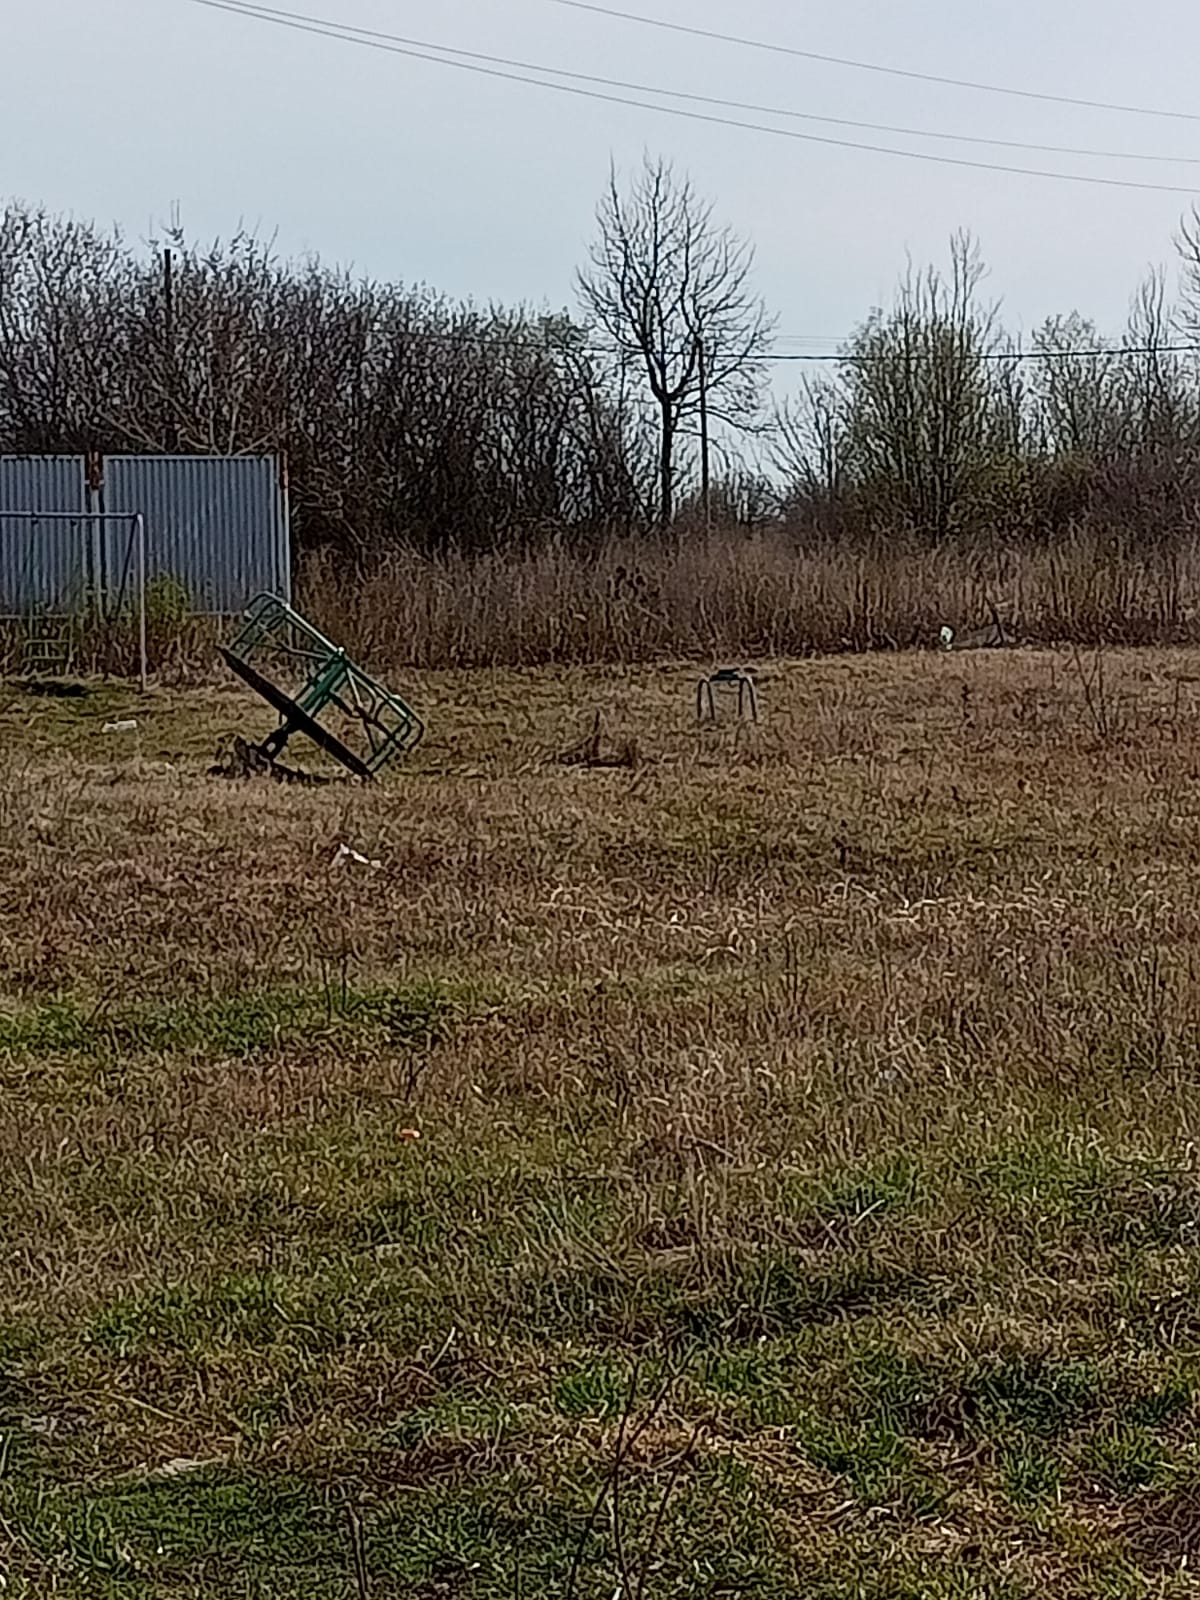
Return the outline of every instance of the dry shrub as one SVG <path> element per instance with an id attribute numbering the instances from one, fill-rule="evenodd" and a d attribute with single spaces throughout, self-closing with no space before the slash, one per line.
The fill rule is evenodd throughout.
<path id="1" fill-rule="evenodd" d="M 1033 642 L 1117 643 L 1186 642 L 1199 638 L 1200 556 L 1184 541 L 1138 546 L 1118 536 L 1089 531 L 1049 543 L 928 545 L 884 536 L 858 546 L 802 546 L 780 529 L 723 531 L 678 538 L 615 538 L 588 548 L 553 539 L 529 548 L 476 555 L 397 552 L 362 574 L 342 571 L 328 554 L 311 557 L 301 568 L 298 601 L 330 635 L 371 661 L 431 668 L 477 665 L 527 666 L 682 658 L 746 658 L 905 648 L 933 643 L 943 623 L 966 629 L 986 620 L 993 602 L 1015 637 Z"/>

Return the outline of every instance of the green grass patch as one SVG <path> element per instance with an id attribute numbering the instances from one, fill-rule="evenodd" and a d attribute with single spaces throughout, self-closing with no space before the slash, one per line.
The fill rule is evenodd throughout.
<path id="1" fill-rule="evenodd" d="M 1113 1422 L 1093 1433 L 1080 1450 L 1079 1463 L 1083 1472 L 1104 1492 L 1119 1497 L 1126 1497 L 1154 1487 L 1160 1487 L 1171 1479 L 1174 1463 L 1173 1455 L 1149 1429 L 1122 1420 Z"/>
<path id="2" fill-rule="evenodd" d="M 99 1001 L 89 1006 L 68 996 L 28 1008 L 0 1013 L 0 1052 L 20 1059 L 78 1055 L 107 1059 L 132 1053 L 205 1052 L 237 1057 L 325 1035 L 338 1039 L 373 1040 L 392 1047 L 427 1046 L 443 1039 L 471 1009 L 470 993 L 429 982 L 409 986 L 356 990 L 335 985 L 313 989 L 223 995 L 176 1002 L 118 1006 Z"/>
<path id="3" fill-rule="evenodd" d="M 1035 1508 L 1054 1501 L 1059 1493 L 1062 1481 L 1062 1462 L 1040 1442 L 1023 1436 L 999 1448 L 997 1465 L 1004 1492 L 1014 1505 L 1021 1508 Z"/>

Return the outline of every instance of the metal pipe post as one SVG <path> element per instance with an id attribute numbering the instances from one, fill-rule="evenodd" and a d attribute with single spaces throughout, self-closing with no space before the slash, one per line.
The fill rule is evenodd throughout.
<path id="1" fill-rule="evenodd" d="M 148 664 L 146 598 L 146 546 L 145 519 L 143 513 L 137 513 L 136 518 L 136 530 L 138 554 L 138 567 L 139 645 L 141 690 L 144 694 L 148 688 Z"/>

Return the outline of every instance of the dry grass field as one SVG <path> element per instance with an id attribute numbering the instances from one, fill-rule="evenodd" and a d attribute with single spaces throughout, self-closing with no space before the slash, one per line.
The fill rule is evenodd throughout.
<path id="1" fill-rule="evenodd" d="M 1023 652 L 857 657 L 763 666 L 760 726 L 696 729 L 693 668 L 575 669 L 401 677 L 432 729 L 417 756 L 375 788 L 226 782 L 206 774 L 220 734 L 268 727 L 240 691 L 96 689 L 75 702 L 0 695 L 0 1569 L 4 1596 L 486 1600 L 805 1596 L 809 1600 L 1200 1595 L 1200 654 Z M 637 745 L 630 766 L 560 765 L 600 709 L 604 746 Z M 334 860 L 343 843 L 380 865 Z"/>

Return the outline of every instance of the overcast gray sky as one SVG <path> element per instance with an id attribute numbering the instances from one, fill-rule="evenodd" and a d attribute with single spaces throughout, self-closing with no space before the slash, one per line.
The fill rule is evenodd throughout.
<path id="1" fill-rule="evenodd" d="M 874 304 L 889 297 L 907 258 L 944 261 L 949 233 L 962 226 L 978 236 L 1009 326 L 1020 333 L 1051 312 L 1078 309 L 1116 332 L 1135 284 L 1152 263 L 1173 263 L 1172 236 L 1189 195 L 1097 187 L 941 165 L 722 128 L 494 80 L 202 8 L 188 0 L 1 0 L 5 88 L 0 100 L 0 192 L 121 226 L 141 238 L 177 208 L 189 232 L 209 237 L 245 223 L 273 233 L 288 254 L 311 250 L 374 275 L 425 282 L 460 296 L 562 306 L 573 302 L 572 273 L 583 258 L 610 158 L 628 168 L 647 150 L 673 158 L 756 249 L 758 280 L 784 335 L 833 347 Z M 273 0 L 281 8 L 466 49 L 815 114 L 1005 139 L 1193 159 L 1170 164 L 1046 155 L 792 123 L 797 130 L 992 161 L 1200 189 L 1200 5 L 1172 0 L 866 0 L 608 0 L 626 11 L 929 73 L 1194 114 L 1191 120 L 1123 115 L 926 84 L 675 35 L 537 0 Z"/>

